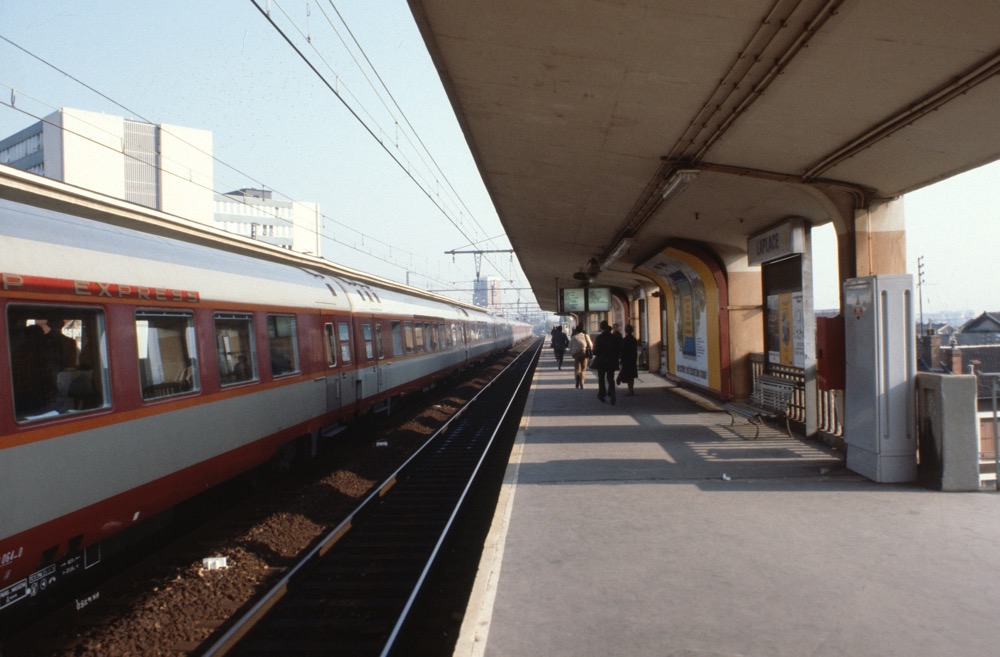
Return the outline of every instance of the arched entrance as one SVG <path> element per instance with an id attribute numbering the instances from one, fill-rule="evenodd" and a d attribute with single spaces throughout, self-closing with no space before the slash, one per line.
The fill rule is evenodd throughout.
<path id="1" fill-rule="evenodd" d="M 662 251 L 634 270 L 656 282 L 666 297 L 663 343 L 666 359 L 666 375 L 707 390 L 724 399 L 731 397 L 728 303 L 728 286 L 723 269 L 709 252 L 692 243 L 677 241 L 669 243 Z"/>

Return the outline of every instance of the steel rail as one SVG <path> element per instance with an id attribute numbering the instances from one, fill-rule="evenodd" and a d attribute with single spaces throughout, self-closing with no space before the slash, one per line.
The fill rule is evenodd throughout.
<path id="1" fill-rule="evenodd" d="M 204 657 L 224 657 L 236 649 L 249 632 L 259 625 L 286 595 L 293 583 L 299 579 L 307 569 L 324 557 L 342 539 L 349 535 L 359 515 L 368 511 L 386 495 L 425 452 L 429 451 L 453 426 L 470 409 L 512 368 L 537 355 L 544 343 L 540 339 L 537 345 L 524 351 L 502 372 L 495 377 L 418 448 L 415 452 L 364 499 L 345 519 L 322 538 L 270 589 L 200 655 Z M 397 638 L 444 541 L 485 457 L 489 452 L 498 429 L 504 423 L 516 396 L 515 392 L 508 403 L 477 463 L 474 470 L 435 545 L 389 636 L 381 655 L 387 655 Z M 530 367 L 526 367 L 517 387 L 522 387 Z"/>

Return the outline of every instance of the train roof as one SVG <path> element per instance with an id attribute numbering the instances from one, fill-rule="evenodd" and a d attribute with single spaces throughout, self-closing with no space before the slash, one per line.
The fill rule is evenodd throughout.
<path id="1" fill-rule="evenodd" d="M 382 314 L 425 314 L 443 317 L 489 319 L 489 315 L 481 308 L 309 256 L 232 234 L 201 224 L 0 165 L 0 238 L 6 241 L 4 269 L 11 273 L 78 280 L 82 275 L 92 280 L 153 287 L 185 285 L 207 300 L 295 306 L 300 304 Z"/>
<path id="2" fill-rule="evenodd" d="M 350 299 L 354 312 L 384 315 L 426 315 L 448 319 L 461 320 L 475 319 L 479 321 L 489 320 L 490 316 L 482 308 L 467 309 L 464 305 L 448 300 L 435 300 L 406 294 L 396 289 L 373 285 L 345 277 L 335 277 Z"/>

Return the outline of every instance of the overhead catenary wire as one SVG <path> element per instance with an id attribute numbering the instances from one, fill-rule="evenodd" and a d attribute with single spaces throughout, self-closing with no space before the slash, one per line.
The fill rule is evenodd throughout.
<path id="1" fill-rule="evenodd" d="M 64 126 L 53 124 L 44 117 L 33 113 L 1 100 L 0 104 L 6 105 L 17 112 L 98 146 L 119 152 L 123 157 L 131 159 L 139 159 L 139 157 L 111 147 L 89 135 L 71 129 Z M 372 258 L 407 271 L 413 270 L 411 266 L 392 260 L 367 249 L 362 249 L 346 241 L 327 235 L 327 239 Z M 187 183 L 214 193 L 225 195 L 224 193 L 188 178 L 183 178 L 176 173 L 161 166 L 159 170 L 162 175 L 169 175 L 182 179 Z M 336 222 L 347 227 L 373 242 L 379 243 L 392 249 L 397 248 L 390 244 L 367 235 L 341 222 Z M 282 219 L 274 210 L 264 209 L 264 215 L 274 219 Z M 443 285 L 448 284 L 425 274 L 422 276 L 429 281 Z M 231 201 L 242 203 L 249 206 L 247 202 L 233 196 L 227 196 Z M 412 258 L 420 257 L 401 249 L 396 249 Z M 87 125 L 96 130 L 101 131 L 99 127 L 88 123 Z M 11 89 L 13 94 L 13 89 L 7 85 L 0 83 L 0 85 Z M 318 235 L 322 234 L 315 231 L 308 231 Z M 326 215 L 322 215 L 324 219 L 329 219 Z M 27 99 L 32 97 L 24 95 Z M 214 158 L 222 164 L 226 164 Z"/>
<path id="2" fill-rule="evenodd" d="M 359 115 L 357 111 L 347 103 L 341 94 L 317 68 L 279 25 L 274 21 L 269 12 L 265 11 L 256 0 L 250 0 L 251 2 L 299 57 L 342 104 L 347 111 L 360 123 L 363 128 L 412 181 L 417 184 L 426 197 L 443 212 L 441 205 L 429 191 L 421 185 L 414 175 L 390 149 L 386 147 L 385 143 Z M 471 239 L 462 227 L 457 224 L 448 214 L 444 213 L 448 220 L 465 239 Z"/>
<path id="3" fill-rule="evenodd" d="M 432 153 L 423 141 L 419 133 L 410 121 L 406 113 L 396 100 L 394 96 L 375 66 L 368 57 L 366 52 L 333 2 L 333 0 L 328 0 L 329 4 L 342 23 L 370 69 L 378 80 L 380 85 L 385 91 L 387 95 L 420 146 L 423 152 L 427 154 L 428 158 L 436 170 L 441 173 L 441 176 L 445 181 L 457 200 L 469 215 L 471 219 L 485 234 L 485 230 L 475 217 L 474 213 L 466 205 L 446 174 L 437 162 Z M 501 237 L 506 237 L 504 235 L 487 238 L 482 241 L 492 241 Z M 322 4 L 318 6 L 329 22 L 329 20 L 322 8 Z M 358 70 L 363 70 L 358 62 Z M 407 138 L 410 133 L 403 133 Z"/>
<path id="4" fill-rule="evenodd" d="M 338 88 L 330 89 L 350 113 L 408 177 L 412 179 L 422 192 L 466 240 L 474 244 L 464 223 L 467 218 L 482 232 L 482 227 L 460 197 L 451 182 L 433 157 L 396 100 L 335 5 L 332 1 L 328 4 L 343 24 L 350 39 L 357 47 L 353 49 L 345 43 L 359 69 L 364 68 L 359 60 L 366 62 L 374 77 L 385 91 L 385 95 L 378 93 L 380 100 L 395 116 L 392 128 L 386 129 L 378 127 L 373 131 L 358 112 L 354 110 Z M 423 258 L 359 230 L 354 226 L 328 214 L 322 213 L 322 226 L 338 226 L 357 235 L 357 240 L 348 239 L 342 232 L 334 237 L 324 230 L 307 229 L 314 235 L 323 235 L 324 239 L 409 272 L 413 270 L 413 261 Z M 121 108 L 126 114 L 150 123 L 154 122 L 69 72 L 50 63 L 7 38 L 0 35 L 6 42 L 105 100 Z M 396 131 L 396 144 L 401 138 L 417 153 L 423 167 L 430 168 L 428 160 L 436 171 L 432 177 L 422 176 L 420 167 L 415 167 L 400 150 L 399 157 L 391 151 L 384 133 Z M 295 203 L 294 199 L 271 185 L 267 185 L 227 162 L 207 152 L 211 159 L 227 169 L 250 181 L 253 185 L 272 192 Z M 329 89 L 329 81 L 308 60 L 304 52 L 297 48 L 286 33 L 269 18 L 269 22 L 293 48 L 296 53 Z M 320 54 L 316 46 L 322 44 L 322 33 L 317 33 L 316 28 L 324 23 L 315 21 L 317 14 L 313 12 L 313 18 L 304 36 L 316 52 Z M 453 197 L 464 211 L 460 211 L 457 218 L 449 215 L 449 201 Z M 15 106 L 15 95 L 12 88 L 9 106 L 41 121 L 42 117 Z M 320 5 L 324 20 L 336 31 L 331 14 Z M 508 277 L 494 262 L 489 264 L 506 278 L 514 279 L 513 271 Z M 266 16 L 259 3 L 253 2 L 258 12 Z M 386 249 L 372 249 L 370 245 L 385 245 Z M 352 102 L 364 103 L 351 93 Z M 325 66 L 330 67 L 329 60 L 320 56 Z M 376 83 L 366 74 L 369 84 L 374 87 Z M 171 134 L 166 126 L 159 127 L 166 134 Z M 173 135 L 182 142 L 187 143 L 181 136 Z M 402 263 L 400 256 L 411 261 Z M 442 183 L 447 192 L 442 196 Z M 212 189 L 218 195 L 225 192 Z M 200 151 L 197 145 L 188 145 Z M 347 40 L 337 32 L 342 41 Z M 392 105 L 396 110 L 389 109 L 388 104 Z M 354 50 L 360 51 L 360 55 L 355 55 Z M 427 267 L 417 267 L 426 271 Z M 19 88 L 18 94 L 24 94 Z"/>
<path id="5" fill-rule="evenodd" d="M 101 91 L 60 67 L 32 52 L 0 33 L 0 39 L 42 64 L 52 69 L 138 119 L 147 123 L 154 124 L 152 120 Z M 210 153 L 205 151 L 198 145 L 192 144 L 181 136 L 161 127 L 167 134 L 230 170 L 262 188 L 267 188 L 294 203 L 296 202 L 293 198 L 276 190 L 249 174 Z M 10 101 L 0 101 L 12 109 L 33 119 L 52 125 L 41 116 L 23 109 L 15 104 L 15 92 L 14 87 L 0 83 L 10 90 Z M 325 236 L 333 241 L 347 247 L 401 269 L 407 270 L 407 266 L 374 254 L 369 251 L 358 249 L 346 242 Z M 326 215 L 321 215 L 324 219 L 345 227 L 374 242 L 392 246 L 349 225 Z M 73 131 L 63 126 L 52 126 L 57 129 L 62 130 L 105 148 L 111 148 L 87 135 Z M 49 108 L 56 112 L 57 108 L 22 92 L 21 95 Z M 188 181 L 216 193 L 225 194 L 221 191 Z M 160 171 L 169 175 L 178 175 L 160 167 Z M 322 232 L 309 230 L 312 234 L 323 237 Z M 402 249 L 396 249 L 412 257 L 417 256 Z M 96 130 L 103 131 L 100 127 L 88 124 Z M 277 214 L 271 214 L 271 218 L 278 219 Z M 440 283 L 428 276 L 428 280 Z"/>
<path id="6" fill-rule="evenodd" d="M 420 256 L 360 231 L 351 225 L 324 214 L 320 214 L 323 220 L 343 227 L 357 234 L 360 238 L 363 246 L 366 242 L 383 245 L 390 251 L 389 257 L 374 250 L 315 230 L 301 226 L 299 228 L 366 256 L 407 272 L 407 278 L 417 268 L 413 263 L 418 259 L 426 260 L 426 256 Z M 89 135 L 61 126 L 53 124 L 43 116 L 29 111 L 11 102 L 0 101 L 4 105 L 21 114 L 65 132 L 100 147 L 112 150 L 127 158 L 139 159 L 142 154 L 136 155 L 130 154 L 101 142 Z M 182 178 L 187 183 L 227 197 L 233 202 L 241 203 L 249 207 L 249 203 L 237 196 L 232 196 L 187 178 Z M 276 210 L 256 207 L 266 217 L 276 220 L 287 220 L 278 215 Z M 432 283 L 443 285 L 447 284 L 426 273 L 421 273 L 421 277 Z M 170 175 L 181 179 L 177 173 L 159 166 L 160 175 Z M 409 264 L 392 257 L 392 250 L 408 258 Z M 260 186 L 283 196 L 280 192 L 269 188 L 255 179 L 249 179 Z M 14 89 L 0 82 L 0 86 L 10 89 L 12 99 L 15 95 Z M 99 127 L 88 123 L 82 122 L 97 131 L 104 131 Z M 29 95 L 21 93 L 22 97 L 41 102 Z M 229 165 L 213 156 L 214 160 L 225 166 Z M 160 159 L 171 160 L 159 154 Z M 299 202 L 289 198 L 293 204 Z M 56 107 L 46 106 L 54 111 Z M 423 272 L 428 267 L 422 267 Z"/>
<path id="7" fill-rule="evenodd" d="M 473 241 L 468 235 L 463 227 L 451 216 L 437 199 L 416 177 L 413 171 L 404 165 L 400 158 L 395 155 L 386 145 L 383 139 L 364 121 L 360 115 L 346 100 L 339 90 L 321 73 L 317 67 L 306 55 L 300 47 L 296 45 L 286 31 L 281 28 L 271 15 L 270 11 L 261 6 L 258 0 L 249 0 L 268 22 L 321 82 L 341 103 L 348 111 L 354 119 L 360 123 L 364 129 L 399 167 L 420 189 L 424 194 L 466 240 Z M 268 7 L 277 7 L 288 20 L 299 34 L 306 38 L 305 33 L 295 23 L 281 5 L 277 2 L 268 2 Z M 316 47 L 313 39 L 309 38 L 306 43 L 316 52 Z M 488 260 L 491 266 L 499 273 L 503 273 L 496 264 Z M 375 67 L 371 64 L 366 55 L 364 55 L 373 71 L 377 74 Z M 409 123 L 404 114 L 404 119 L 415 134 L 416 132 Z M 324 57 L 320 57 L 326 67 L 330 68 Z M 448 182 L 449 187 L 454 190 L 449 180 Z M 379 126 L 380 132 L 384 130 Z M 381 82 L 381 76 L 377 76 Z M 377 121 L 372 121 L 377 125 Z"/>
<path id="8" fill-rule="evenodd" d="M 154 124 L 152 120 L 101 91 L 60 67 L 34 53 L 0 33 L 0 39 L 37 61 L 52 69 L 138 119 L 147 123 Z M 267 188 L 294 203 L 296 202 L 293 198 L 278 191 L 258 180 L 253 176 L 222 160 L 213 154 L 205 151 L 198 145 L 192 144 L 181 136 L 161 127 L 165 132 L 186 145 L 262 188 Z M 43 117 L 25 110 L 15 105 L 15 91 L 13 87 L 6 85 L 10 90 L 10 102 L 0 102 L 17 111 L 36 120 L 46 122 Z M 336 242 L 406 271 L 407 266 L 364 250 L 358 249 L 344 241 L 332 239 Z M 323 214 L 324 219 L 345 227 L 372 241 L 391 246 L 387 243 L 356 229 L 352 226 Z M 63 130 L 103 147 L 108 147 L 86 135 L 72 131 L 62 126 L 52 126 L 60 130 Z M 55 111 L 57 108 L 30 96 L 22 93 L 26 97 Z M 215 193 L 224 194 L 222 191 L 201 186 Z M 308 231 L 323 238 L 321 231 Z M 417 256 L 402 249 L 397 249 L 413 257 Z M 161 173 L 172 173 L 160 167 Z M 96 126 L 90 125 L 96 130 L 104 131 Z M 278 219 L 277 214 L 271 214 L 272 218 Z"/>

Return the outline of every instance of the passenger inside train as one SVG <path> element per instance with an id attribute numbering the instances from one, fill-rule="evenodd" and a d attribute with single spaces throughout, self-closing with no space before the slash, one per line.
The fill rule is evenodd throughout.
<path id="1" fill-rule="evenodd" d="M 70 411 L 97 408 L 103 404 L 102 386 L 95 381 L 94 363 L 99 361 L 98 340 L 89 340 L 90 336 L 101 336 L 102 314 L 97 310 L 36 306 L 12 306 L 8 314 L 8 345 L 11 357 L 15 417 L 21 422 Z"/>

